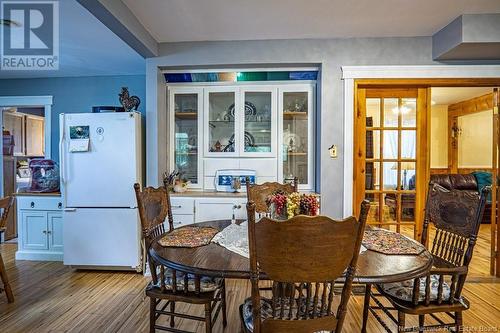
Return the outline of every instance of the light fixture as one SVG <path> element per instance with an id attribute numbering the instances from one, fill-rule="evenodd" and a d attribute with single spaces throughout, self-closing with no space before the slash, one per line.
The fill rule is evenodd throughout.
<path id="1" fill-rule="evenodd" d="M 457 122 L 454 122 L 451 128 L 451 135 L 453 139 L 455 139 L 462 134 L 462 129 L 458 126 Z"/>
<path id="2" fill-rule="evenodd" d="M 399 114 L 399 113 L 403 115 L 408 114 L 411 110 L 411 109 L 404 105 L 400 107 L 394 107 L 392 110 L 393 113 L 395 114 Z"/>

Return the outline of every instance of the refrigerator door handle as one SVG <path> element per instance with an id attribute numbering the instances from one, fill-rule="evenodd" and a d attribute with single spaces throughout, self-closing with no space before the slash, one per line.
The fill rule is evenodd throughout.
<path id="1" fill-rule="evenodd" d="M 76 210 L 76 208 L 66 208 L 65 207 L 64 212 L 75 212 Z"/>

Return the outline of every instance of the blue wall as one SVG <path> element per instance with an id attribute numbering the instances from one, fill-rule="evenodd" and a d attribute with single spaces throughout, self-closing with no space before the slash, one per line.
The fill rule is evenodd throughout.
<path id="1" fill-rule="evenodd" d="M 58 160 L 59 148 L 58 150 L 59 132 L 59 113 L 74 113 L 91 112 L 92 106 L 101 105 L 115 105 L 119 106 L 118 95 L 123 86 L 128 87 L 131 94 L 136 95 L 142 100 L 138 110 L 145 116 L 145 75 L 134 75 L 132 76 L 110 76 L 88 77 L 55 78 L 33 79 L 0 79 L 0 96 L 37 96 L 48 95 L 53 96 L 51 131 L 51 142 L 52 158 Z"/>

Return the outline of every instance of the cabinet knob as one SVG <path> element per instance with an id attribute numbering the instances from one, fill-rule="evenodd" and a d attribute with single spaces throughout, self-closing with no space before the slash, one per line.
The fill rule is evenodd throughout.
<path id="1" fill-rule="evenodd" d="M 47 234 L 47 231 L 45 230 L 42 232 L 45 234 Z"/>
<path id="2" fill-rule="evenodd" d="M 239 204 L 235 204 L 233 207 L 233 209 L 241 209 L 241 205 Z"/>
<path id="3" fill-rule="evenodd" d="M 33 208 L 35 207 L 35 203 L 33 201 L 30 203 L 30 207 Z"/>
<path id="4" fill-rule="evenodd" d="M 49 229 L 49 231 L 47 231 L 47 234 L 51 234 L 52 233 Z"/>
<path id="5" fill-rule="evenodd" d="M 60 201 L 58 204 L 58 208 L 61 209 L 62 208 L 62 204 Z"/>

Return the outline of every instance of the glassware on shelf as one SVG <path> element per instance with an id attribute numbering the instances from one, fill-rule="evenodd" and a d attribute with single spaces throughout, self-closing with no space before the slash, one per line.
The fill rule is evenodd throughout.
<path id="1" fill-rule="evenodd" d="M 262 153 L 271 152 L 272 130 L 271 122 L 272 98 L 272 92 L 268 91 L 262 91 L 258 92 L 250 91 L 244 92 L 245 104 L 245 114 L 244 131 L 245 135 L 244 148 L 244 152 L 258 152 Z"/>
<path id="2" fill-rule="evenodd" d="M 209 136 L 208 143 L 208 152 L 215 152 L 226 153 L 235 151 L 236 140 L 234 136 L 235 130 L 235 92 L 209 92 L 208 102 L 209 100 L 208 125 Z"/>
<path id="3" fill-rule="evenodd" d="M 184 175 L 187 180 L 194 184 L 198 184 L 198 140 L 197 136 L 198 126 L 198 94 L 194 93 L 175 93 L 174 98 L 174 124 L 175 128 L 174 139 L 175 149 L 174 168 Z"/>
<path id="4" fill-rule="evenodd" d="M 300 184 L 308 184 L 308 137 L 308 91 L 299 91 L 297 92 L 283 92 L 283 104 L 284 108 L 283 113 L 283 174 L 285 179 L 292 179 L 297 176 Z"/>

